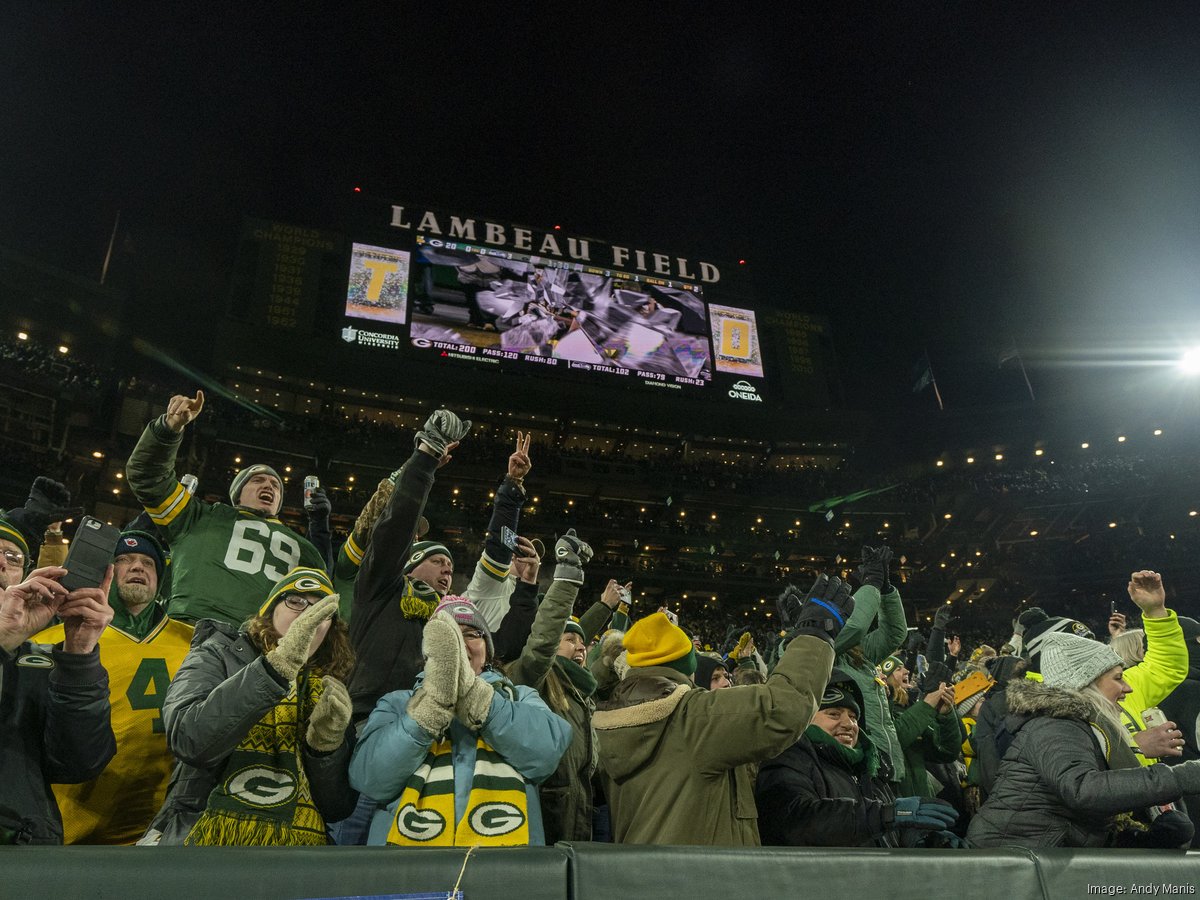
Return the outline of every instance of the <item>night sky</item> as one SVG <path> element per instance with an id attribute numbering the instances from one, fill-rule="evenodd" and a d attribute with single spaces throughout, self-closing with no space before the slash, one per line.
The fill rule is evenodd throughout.
<path id="1" fill-rule="evenodd" d="M 337 212 L 355 186 L 375 197 L 454 210 L 726 263 L 745 257 L 761 303 L 830 315 L 850 404 L 911 403 L 909 369 L 926 346 L 951 406 L 1020 398 L 1014 379 L 996 371 L 996 354 L 1014 338 L 1046 399 L 1069 399 L 1113 372 L 1120 380 L 1160 378 L 1162 369 L 1096 367 L 1095 362 L 1168 360 L 1185 342 L 1200 343 L 1200 17 L 1195 3 L 911 3 L 895 4 L 713 4 L 276 4 L 259 13 L 207 4 L 183 10 L 141 3 L 107 11 L 94 4 L 9 3 L 0 33 L 0 243 L 83 275 L 97 277 L 116 211 L 122 210 L 124 263 L 137 272 L 138 299 L 150 321 L 185 336 L 223 301 L 244 214 L 337 230 Z"/>

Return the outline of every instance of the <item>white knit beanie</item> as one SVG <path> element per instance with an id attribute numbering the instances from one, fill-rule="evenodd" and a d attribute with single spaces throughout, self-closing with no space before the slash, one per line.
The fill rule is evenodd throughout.
<path id="1" fill-rule="evenodd" d="M 1110 647 L 1099 642 L 1067 633 L 1057 632 L 1048 635 L 1044 638 L 1041 649 L 1041 674 L 1046 685 L 1074 690 L 1080 690 L 1111 669 L 1124 666 L 1123 661 Z"/>

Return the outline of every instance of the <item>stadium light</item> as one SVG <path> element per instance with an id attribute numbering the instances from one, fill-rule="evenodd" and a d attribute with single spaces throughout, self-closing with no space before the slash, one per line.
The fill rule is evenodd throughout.
<path id="1" fill-rule="evenodd" d="M 19 341 L 27 341 L 29 337 L 28 332 L 21 331 L 16 334 Z"/>
<path id="2" fill-rule="evenodd" d="M 1187 375 L 1200 375 L 1200 347 L 1193 347 L 1182 354 L 1178 364 L 1180 371 Z"/>

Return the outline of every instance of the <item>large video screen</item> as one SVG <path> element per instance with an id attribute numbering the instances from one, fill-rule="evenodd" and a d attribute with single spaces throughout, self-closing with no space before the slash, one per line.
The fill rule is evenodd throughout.
<path id="1" fill-rule="evenodd" d="M 712 379 L 707 308 L 699 285 L 595 268 L 580 263 L 419 238 L 411 273 L 410 339 L 415 347 L 602 372 L 668 384 L 703 385 Z"/>
<path id="2" fill-rule="evenodd" d="M 761 378 L 764 374 L 762 356 L 754 311 L 711 304 L 709 308 L 716 367 L 718 371 L 735 375 Z"/>

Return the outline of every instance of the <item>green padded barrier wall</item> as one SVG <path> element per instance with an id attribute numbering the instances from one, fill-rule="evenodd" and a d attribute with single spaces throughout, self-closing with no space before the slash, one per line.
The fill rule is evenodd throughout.
<path id="1" fill-rule="evenodd" d="M 1037 862 L 1046 898 L 1103 897 L 1195 897 L 1200 895 L 1200 851 L 1184 853 L 1119 850 L 1047 850 L 1037 852 Z"/>
<path id="2" fill-rule="evenodd" d="M 455 849 L 342 848 L 282 848 L 0 847 L 0 898 L 50 897 L 83 900 L 274 900 L 450 890 L 457 880 L 466 851 Z M 466 897 L 502 900 L 562 900 L 568 893 L 568 858 L 562 850 L 538 847 L 519 850 L 475 849 L 467 863 L 461 886 Z"/>

